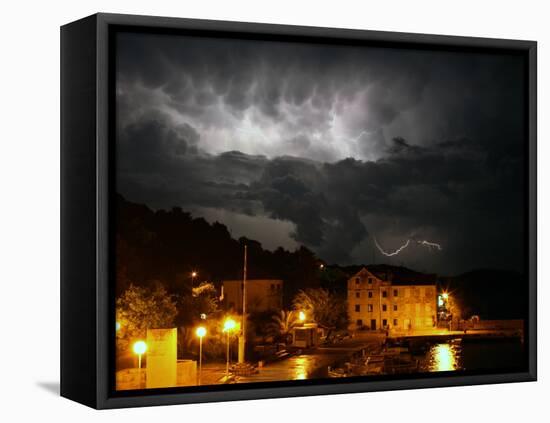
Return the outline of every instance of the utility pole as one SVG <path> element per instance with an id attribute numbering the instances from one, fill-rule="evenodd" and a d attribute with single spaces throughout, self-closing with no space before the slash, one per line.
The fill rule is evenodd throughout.
<path id="1" fill-rule="evenodd" d="M 240 338 L 239 336 L 239 340 L 238 363 L 245 363 L 246 336 L 246 325 L 247 317 L 246 313 L 247 295 L 246 287 L 247 275 L 247 244 L 244 247 L 244 258 L 243 273 L 242 296 L 242 329 Z"/>

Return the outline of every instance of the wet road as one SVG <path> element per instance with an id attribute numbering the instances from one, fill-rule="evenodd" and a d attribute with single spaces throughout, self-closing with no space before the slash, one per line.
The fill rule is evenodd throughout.
<path id="1" fill-rule="evenodd" d="M 317 351 L 311 354 L 301 354 L 278 362 L 272 363 L 259 369 L 259 373 L 249 376 L 244 376 L 238 377 L 237 383 L 264 382 L 286 380 L 300 380 L 327 377 L 327 367 L 345 358 L 351 354 L 351 350 L 343 349 L 331 351 Z"/>

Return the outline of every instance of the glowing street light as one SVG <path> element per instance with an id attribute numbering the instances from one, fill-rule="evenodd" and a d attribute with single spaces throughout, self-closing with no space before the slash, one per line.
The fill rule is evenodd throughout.
<path id="1" fill-rule="evenodd" d="M 117 333 L 121 328 L 121 326 L 120 322 L 117 321 L 115 326 L 116 330 Z"/>
<path id="2" fill-rule="evenodd" d="M 445 291 L 442 295 L 442 298 L 446 300 L 448 300 L 449 296 L 450 295 L 446 292 Z"/>
<path id="3" fill-rule="evenodd" d="M 202 384 L 201 383 L 202 369 L 202 340 L 204 336 L 205 336 L 207 332 L 205 327 L 201 326 L 199 326 L 196 330 L 196 334 L 199 338 L 199 370 L 198 385 Z"/>
<path id="4" fill-rule="evenodd" d="M 226 377 L 230 376 L 229 375 L 229 362 L 230 358 L 229 351 L 229 340 L 230 332 L 231 332 L 235 329 L 237 325 L 235 321 L 231 318 L 227 318 L 224 323 L 223 330 L 226 334 Z"/>
<path id="5" fill-rule="evenodd" d="M 223 331 L 228 333 L 236 328 L 236 323 L 233 319 L 229 318 L 225 320 L 224 325 Z"/>
<path id="6" fill-rule="evenodd" d="M 147 345 L 144 341 L 140 340 L 140 341 L 135 342 L 133 346 L 133 352 L 138 355 L 138 375 L 139 385 L 141 388 L 141 368 L 142 356 L 147 350 Z"/>
<path id="7" fill-rule="evenodd" d="M 323 270 L 325 266 L 325 265 L 321 263 L 319 266 L 320 270 Z"/>
<path id="8" fill-rule="evenodd" d="M 300 311 L 298 316 L 301 323 L 304 323 L 305 319 L 306 321 L 306 316 L 305 312 L 301 311 Z"/>

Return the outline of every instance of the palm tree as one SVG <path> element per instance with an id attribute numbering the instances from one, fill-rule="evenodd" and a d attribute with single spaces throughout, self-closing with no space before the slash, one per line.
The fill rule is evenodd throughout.
<path id="1" fill-rule="evenodd" d="M 289 311 L 281 310 L 280 313 L 273 315 L 272 319 L 273 321 L 270 325 L 270 330 L 273 334 L 276 337 L 284 339 L 286 341 L 294 328 L 299 325 L 299 323 L 294 311 Z"/>

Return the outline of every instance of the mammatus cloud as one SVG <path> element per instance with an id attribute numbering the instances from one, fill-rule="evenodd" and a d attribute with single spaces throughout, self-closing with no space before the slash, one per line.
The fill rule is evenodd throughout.
<path id="1" fill-rule="evenodd" d="M 520 267 L 523 233 L 523 136 L 521 62 L 510 56 L 398 50 L 231 40 L 201 39 L 125 34 L 119 40 L 117 67 L 118 189 L 126 197 L 156 207 L 180 206 L 218 216 L 225 214 L 240 235 L 250 223 L 259 241 L 271 244 L 275 231 L 288 230 L 288 237 L 277 237 L 289 247 L 304 243 L 327 261 L 347 263 L 377 260 L 374 236 L 389 249 L 396 249 L 407 239 L 425 239 L 446 245 L 442 253 L 430 254 L 420 245 L 410 246 L 395 258 L 431 271 L 452 272 L 479 266 Z M 262 218 L 260 226 L 243 216 Z"/>

